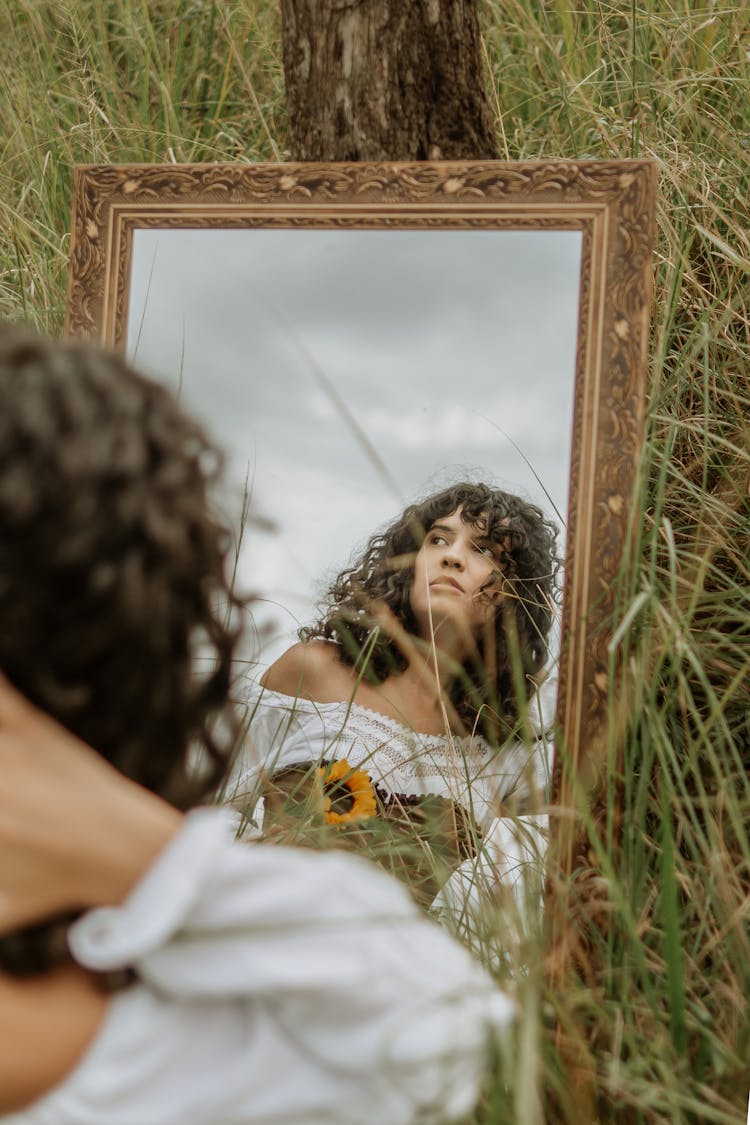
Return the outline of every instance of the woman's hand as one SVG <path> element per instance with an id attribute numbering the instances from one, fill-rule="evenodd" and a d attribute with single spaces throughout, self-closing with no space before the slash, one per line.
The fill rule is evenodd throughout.
<path id="1" fill-rule="evenodd" d="M 54 720 L 36 709 L 0 675 L 0 934 L 63 912 L 121 902 L 181 825 L 181 814 L 156 796 L 123 777 L 103 759 Z"/>

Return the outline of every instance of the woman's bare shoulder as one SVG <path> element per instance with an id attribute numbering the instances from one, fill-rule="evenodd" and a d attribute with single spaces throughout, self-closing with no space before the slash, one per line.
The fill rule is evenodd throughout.
<path id="1" fill-rule="evenodd" d="M 0 1114 L 16 1112 L 29 1105 L 61 1083 L 74 1068 L 96 1036 L 106 1011 L 108 999 L 87 973 L 72 964 L 34 978 L 21 980 L 0 974 L 0 1041 L 4 1045 L 0 1055 Z"/>
<path id="2" fill-rule="evenodd" d="M 351 677 L 351 671 L 340 661 L 338 646 L 328 641 L 314 640 L 295 644 L 284 653 L 266 672 L 261 679 L 261 684 L 270 690 L 294 697 L 306 698 L 318 702 L 333 702 L 345 696 Z"/>

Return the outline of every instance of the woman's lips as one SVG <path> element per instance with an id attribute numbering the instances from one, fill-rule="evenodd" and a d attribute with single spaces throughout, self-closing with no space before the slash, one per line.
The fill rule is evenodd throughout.
<path id="1" fill-rule="evenodd" d="M 430 582 L 430 588 L 434 588 L 436 586 L 443 585 L 455 589 L 460 592 L 464 592 L 463 588 L 457 580 L 445 577 L 441 577 Z"/>

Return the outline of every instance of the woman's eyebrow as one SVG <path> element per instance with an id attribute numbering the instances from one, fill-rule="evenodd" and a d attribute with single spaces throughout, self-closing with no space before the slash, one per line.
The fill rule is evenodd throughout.
<path id="1" fill-rule="evenodd" d="M 428 530 L 428 534 L 432 532 L 437 530 L 453 534 L 453 529 L 447 525 L 438 523 L 434 523 Z"/>

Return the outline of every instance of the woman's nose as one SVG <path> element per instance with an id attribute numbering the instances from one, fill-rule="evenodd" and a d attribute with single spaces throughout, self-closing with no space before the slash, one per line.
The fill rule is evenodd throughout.
<path id="1" fill-rule="evenodd" d="M 444 566 L 460 569 L 464 569 L 464 560 L 462 552 L 457 548 L 455 544 L 451 544 L 446 548 L 442 562 Z"/>

